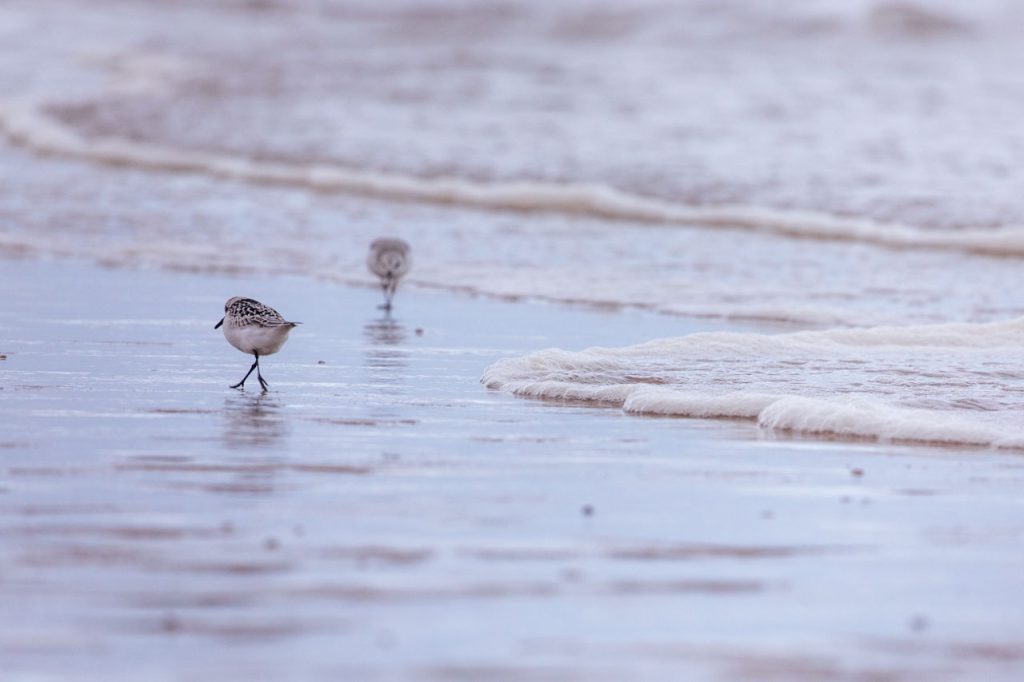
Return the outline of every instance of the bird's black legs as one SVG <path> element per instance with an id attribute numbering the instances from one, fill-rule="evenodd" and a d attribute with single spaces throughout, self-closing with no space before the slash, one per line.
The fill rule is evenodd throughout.
<path id="1" fill-rule="evenodd" d="M 388 283 L 387 302 L 388 308 L 390 311 L 392 300 L 397 288 L 398 282 L 398 278 L 390 278 Z"/>
<path id="2" fill-rule="evenodd" d="M 267 381 L 262 377 L 258 363 L 258 355 L 256 355 L 256 368 L 257 372 L 258 380 L 264 392 L 267 392 L 269 389 L 269 385 Z"/>
<path id="3" fill-rule="evenodd" d="M 258 360 L 254 362 L 247 373 L 240 382 L 229 387 L 236 389 L 243 387 L 245 382 L 251 374 L 253 370 L 257 369 L 258 364 Z"/>
<path id="4" fill-rule="evenodd" d="M 390 311 L 392 307 L 392 300 L 397 282 L 393 276 L 389 275 L 382 278 L 381 285 L 385 299 L 385 303 L 379 306 L 379 308 L 388 311 Z"/>
<path id="5" fill-rule="evenodd" d="M 258 353 L 254 353 L 255 361 L 241 381 L 234 385 L 230 386 L 230 387 L 235 389 L 244 387 L 245 382 L 254 370 L 256 370 L 259 382 L 264 391 L 268 390 L 268 384 L 262 377 L 259 370 L 259 366 L 258 362 L 259 358 Z"/>

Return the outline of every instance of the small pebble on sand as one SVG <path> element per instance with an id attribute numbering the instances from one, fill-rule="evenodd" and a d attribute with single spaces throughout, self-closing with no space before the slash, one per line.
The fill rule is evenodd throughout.
<path id="1" fill-rule="evenodd" d="M 579 569 L 573 568 L 567 568 L 562 571 L 561 576 L 564 581 L 569 582 L 579 582 L 583 577 L 583 573 Z"/>
<path id="2" fill-rule="evenodd" d="M 178 618 L 173 614 L 167 614 L 161 621 L 161 629 L 167 632 L 176 632 L 181 628 Z"/>
<path id="3" fill-rule="evenodd" d="M 909 624 L 910 629 L 914 632 L 923 632 L 927 630 L 929 626 L 929 622 L 927 617 L 918 613 L 910 619 Z"/>

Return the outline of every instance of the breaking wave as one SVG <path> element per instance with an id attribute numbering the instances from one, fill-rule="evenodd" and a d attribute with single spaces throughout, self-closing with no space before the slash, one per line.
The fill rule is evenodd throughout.
<path id="1" fill-rule="evenodd" d="M 550 349 L 519 358 L 502 359 L 487 369 L 481 380 L 486 386 L 522 396 L 617 405 L 630 414 L 753 419 L 765 430 L 880 440 L 1024 448 L 1024 318 L 992 324 L 958 324 L 823 331 L 773 335 L 746 333 L 707 333 L 654 341 L 626 348 L 593 348 L 578 352 Z"/>
<path id="2" fill-rule="evenodd" d="M 237 181 L 299 186 L 318 191 L 333 191 L 406 200 L 455 204 L 478 208 L 577 213 L 603 218 L 654 223 L 734 228 L 792 237 L 869 243 L 892 248 L 930 248 L 999 256 L 1024 256 L 1024 227 L 1012 227 L 950 231 L 925 230 L 908 225 L 890 224 L 807 211 L 737 206 L 689 206 L 637 195 L 598 183 L 561 183 L 530 181 L 483 182 L 453 177 L 421 177 L 359 169 L 331 164 L 303 164 L 258 160 L 230 154 L 170 147 L 114 137 L 87 137 L 47 113 L 45 108 L 34 102 L 20 101 L 0 104 L 0 129 L 11 141 L 38 152 L 101 163 L 164 171 L 198 173 Z"/>

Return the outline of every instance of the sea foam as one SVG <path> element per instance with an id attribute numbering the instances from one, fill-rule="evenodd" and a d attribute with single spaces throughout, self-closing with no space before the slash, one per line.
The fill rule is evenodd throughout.
<path id="1" fill-rule="evenodd" d="M 489 387 L 525 396 L 616 405 L 631 414 L 750 419 L 766 430 L 870 439 L 1024 448 L 1024 318 L 989 324 L 958 324 L 833 330 L 772 335 L 748 333 L 704 333 L 621 348 L 593 348 L 577 352 L 550 348 L 524 357 L 499 360 L 486 370 L 481 381 Z"/>
<path id="2" fill-rule="evenodd" d="M 39 152 L 102 163 L 163 171 L 199 173 L 240 181 L 300 186 L 319 191 L 333 191 L 406 200 L 454 204 L 477 208 L 574 213 L 602 218 L 664 224 L 733 228 L 794 237 L 869 243 L 894 248 L 933 248 L 988 255 L 1024 256 L 1024 226 L 951 231 L 925 230 L 912 226 L 831 215 L 814 211 L 774 209 L 751 206 L 692 206 L 634 194 L 601 183 L 522 181 L 485 182 L 455 177 L 420 177 L 321 163 L 304 164 L 258 160 L 220 152 L 178 148 L 120 138 L 85 136 L 47 112 L 45 105 L 30 100 L 0 102 L 0 129 L 11 141 Z"/>

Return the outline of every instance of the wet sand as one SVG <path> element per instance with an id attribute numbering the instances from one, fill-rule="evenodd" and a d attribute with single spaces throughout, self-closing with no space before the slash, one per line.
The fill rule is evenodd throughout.
<path id="1" fill-rule="evenodd" d="M 618 410 L 521 400 L 482 388 L 479 375 L 495 359 L 551 346 L 621 345 L 726 325 L 646 314 L 499 302 L 415 289 L 400 292 L 392 319 L 375 310 L 380 292 L 300 279 L 252 279 L 97 267 L 76 262 L 4 261 L 0 327 L 0 571 L 0 654 L 6 680 L 433 679 L 1014 680 L 1024 674 L 1023 458 L 993 451 L 802 440 L 764 433 L 750 423 L 629 417 Z M 250 364 L 213 329 L 227 296 L 255 296 L 302 323 L 283 350 L 262 364 L 272 392 L 229 390 Z"/>

